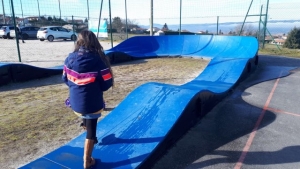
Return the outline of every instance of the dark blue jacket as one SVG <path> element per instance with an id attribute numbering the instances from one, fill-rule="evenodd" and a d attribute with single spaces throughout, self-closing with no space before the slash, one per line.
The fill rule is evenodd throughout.
<path id="1" fill-rule="evenodd" d="M 103 108 L 103 92 L 109 89 L 112 85 L 112 75 L 109 69 L 101 59 L 98 53 L 94 51 L 89 51 L 81 47 L 78 52 L 74 52 L 69 54 L 69 56 L 65 59 L 64 66 L 63 74 L 62 78 L 69 88 L 69 92 L 70 102 L 72 109 L 77 112 L 83 114 L 95 113 Z"/>

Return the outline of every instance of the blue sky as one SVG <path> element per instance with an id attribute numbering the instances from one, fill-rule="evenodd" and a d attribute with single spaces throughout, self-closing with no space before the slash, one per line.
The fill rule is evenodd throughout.
<path id="1" fill-rule="evenodd" d="M 182 0 L 182 24 L 195 23 L 216 23 L 217 17 L 219 15 L 219 22 L 243 21 L 252 0 Z M 21 5 L 22 2 L 23 16 L 38 16 L 40 10 L 40 15 L 54 16 L 59 17 L 59 0 L 13 0 L 15 12 L 15 14 L 20 17 L 22 16 Z M 154 23 L 161 24 L 167 23 L 170 24 L 179 24 L 180 10 L 180 0 L 153 0 Z M 300 19 L 300 0 L 270 0 L 269 9 L 269 20 L 277 20 Z M 143 25 L 149 25 L 150 11 L 150 0 L 126 0 L 127 4 L 127 18 L 137 23 Z M 62 19 L 66 18 L 71 19 L 72 14 L 76 18 L 85 19 L 88 13 L 87 6 L 87 0 L 60 0 L 61 13 Z M 112 17 L 118 16 L 125 20 L 125 0 L 111 0 L 111 13 Z M 91 19 L 98 19 L 101 0 L 88 0 L 89 4 L 89 13 Z M 263 13 L 265 13 L 267 0 L 254 0 L 249 14 L 254 15 L 259 14 L 262 4 L 263 6 Z M 103 0 L 103 7 L 102 18 L 109 18 L 109 13 L 108 0 Z M 10 0 L 4 0 L 5 14 L 7 15 L 11 13 L 9 6 Z M 246 21 L 257 21 L 259 17 L 248 17 Z M 0 3 L 1 7 L 0 14 L 3 14 L 1 1 Z"/>

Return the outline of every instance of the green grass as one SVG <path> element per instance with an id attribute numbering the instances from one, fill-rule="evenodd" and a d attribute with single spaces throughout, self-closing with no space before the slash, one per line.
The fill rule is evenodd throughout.
<path id="1" fill-rule="evenodd" d="M 259 49 L 259 54 L 268 55 L 286 56 L 291 57 L 300 58 L 300 49 L 293 49 L 283 48 L 282 46 L 278 46 L 278 47 L 275 45 L 270 44 L 266 44 L 264 48 Z"/>

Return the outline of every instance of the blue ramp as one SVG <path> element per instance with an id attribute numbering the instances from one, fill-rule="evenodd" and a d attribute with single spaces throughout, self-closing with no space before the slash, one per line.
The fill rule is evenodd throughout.
<path id="1" fill-rule="evenodd" d="M 175 56 L 204 57 L 212 59 L 204 71 L 197 77 L 193 80 L 181 86 L 158 83 L 147 83 L 140 86 L 134 90 L 108 115 L 98 123 L 97 134 L 99 143 L 94 148 L 93 155 L 96 159 L 98 165 L 94 168 L 151 168 L 154 163 L 191 127 L 227 95 L 229 90 L 250 73 L 258 62 L 258 43 L 256 39 L 252 37 L 226 36 L 200 35 L 184 35 L 178 36 L 175 35 L 171 36 L 157 36 L 137 37 L 131 38 L 121 43 L 117 46 L 104 52 L 110 57 L 111 61 L 115 63 L 127 60 L 157 57 Z M 21 167 L 22 169 L 37 168 L 79 168 L 82 166 L 83 148 L 85 137 L 85 132 L 65 145 Z"/>
<path id="2" fill-rule="evenodd" d="M 8 84 L 14 82 L 22 82 L 36 79 L 43 78 L 55 75 L 62 74 L 62 66 L 58 67 L 48 68 L 42 68 L 20 63 L 8 63 L 0 62 L 0 86 Z"/>

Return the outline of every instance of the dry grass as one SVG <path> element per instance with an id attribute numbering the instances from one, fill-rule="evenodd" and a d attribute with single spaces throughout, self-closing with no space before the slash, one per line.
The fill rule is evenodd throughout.
<path id="1" fill-rule="evenodd" d="M 64 105 L 64 101 L 68 94 L 67 86 L 61 83 L 61 76 L 52 76 L 54 77 L 16 84 L 11 84 L 6 86 L 0 87 L 0 106 L 0 126 L 1 130 L 0 145 L 0 164 L 1 168 L 14 168 L 25 164 L 66 143 L 81 133 L 82 131 L 79 126 L 80 120 Z M 116 84 L 114 88 L 107 91 L 104 95 L 108 108 L 115 108 L 133 89 L 142 84 L 151 81 L 172 84 L 183 84 L 195 78 L 207 66 L 208 60 L 185 58 L 163 58 L 159 59 L 138 60 L 113 66 Z M 108 110 L 105 114 L 109 114 Z"/>

